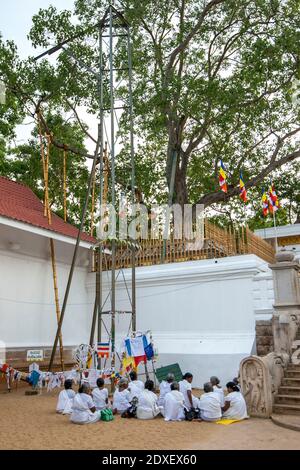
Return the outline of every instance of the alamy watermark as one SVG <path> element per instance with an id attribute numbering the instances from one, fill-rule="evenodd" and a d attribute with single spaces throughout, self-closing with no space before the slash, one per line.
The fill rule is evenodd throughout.
<path id="1" fill-rule="evenodd" d="M 100 219 L 97 226 L 97 237 L 101 240 L 110 240 L 114 239 L 122 241 L 131 240 L 139 240 L 160 239 L 167 240 L 171 239 L 188 241 L 191 249 L 202 249 L 204 241 L 204 206 L 201 204 L 196 205 L 186 204 L 182 207 L 180 204 L 166 205 L 153 205 L 149 208 L 142 204 L 134 204 L 130 206 L 120 203 L 119 208 L 109 204 L 100 206 Z"/>

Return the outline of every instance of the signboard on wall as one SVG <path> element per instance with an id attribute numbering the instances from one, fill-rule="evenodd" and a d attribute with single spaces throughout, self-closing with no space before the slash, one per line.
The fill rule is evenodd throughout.
<path id="1" fill-rule="evenodd" d="M 37 361 L 41 361 L 44 359 L 43 350 L 39 349 L 34 349 L 36 350 L 27 350 L 27 361 L 33 361 L 33 362 Z"/>

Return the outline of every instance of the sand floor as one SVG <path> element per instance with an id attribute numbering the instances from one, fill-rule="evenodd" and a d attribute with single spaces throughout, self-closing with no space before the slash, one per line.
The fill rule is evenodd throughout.
<path id="1" fill-rule="evenodd" d="M 203 449 L 300 449 L 300 436 L 299 432 L 278 427 L 269 420 L 259 419 L 252 419 L 227 426 L 220 425 L 213 423 L 183 422 L 167 423 L 161 418 L 146 422 L 133 419 L 123 419 L 118 416 L 113 422 L 101 422 L 84 426 L 75 425 L 69 422 L 69 417 L 55 414 L 55 410 L 57 398 L 57 390 L 50 393 L 43 391 L 42 395 L 34 396 L 24 396 L 24 387 L 9 394 L 0 392 L 0 449 L 80 449 L 106 450 L 143 449 L 147 450 L 170 449 L 198 450 Z"/>

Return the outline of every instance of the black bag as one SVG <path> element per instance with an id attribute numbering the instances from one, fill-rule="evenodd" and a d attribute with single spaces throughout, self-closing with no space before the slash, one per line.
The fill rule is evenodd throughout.
<path id="1" fill-rule="evenodd" d="M 131 405 L 128 409 L 121 414 L 121 417 L 124 418 L 135 418 L 136 416 L 137 409 L 138 399 L 137 397 L 134 397 L 130 403 Z"/>
<path id="2" fill-rule="evenodd" d="M 200 417 L 200 410 L 198 409 L 192 408 L 189 410 L 188 411 L 185 407 L 184 409 L 185 416 L 185 420 L 190 421 L 191 421 L 195 419 L 199 419 Z"/>

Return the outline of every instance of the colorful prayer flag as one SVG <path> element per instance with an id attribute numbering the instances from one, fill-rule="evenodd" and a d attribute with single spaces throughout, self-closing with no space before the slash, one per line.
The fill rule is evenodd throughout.
<path id="1" fill-rule="evenodd" d="M 271 214 L 275 213 L 279 208 L 280 206 L 279 202 L 275 189 L 274 184 L 271 182 L 269 189 L 269 209 Z"/>
<path id="2" fill-rule="evenodd" d="M 97 351 L 98 357 L 104 357 L 108 358 L 109 357 L 109 353 L 110 347 L 109 342 L 99 342 L 97 345 Z"/>
<path id="3" fill-rule="evenodd" d="M 264 188 L 263 187 L 262 193 L 262 197 L 261 202 L 262 200 L 262 209 L 263 215 L 265 218 L 268 214 L 269 210 L 269 206 L 268 197 L 266 193 Z"/>
<path id="4" fill-rule="evenodd" d="M 240 183 L 239 181 L 240 189 L 240 198 L 246 203 L 248 201 L 247 197 L 247 193 L 243 179 L 242 172 L 240 172 Z"/>
<path id="5" fill-rule="evenodd" d="M 221 159 L 220 161 L 219 178 L 219 185 L 222 192 L 227 193 L 227 186 L 226 179 L 227 177 L 224 165 L 222 161 Z"/>

